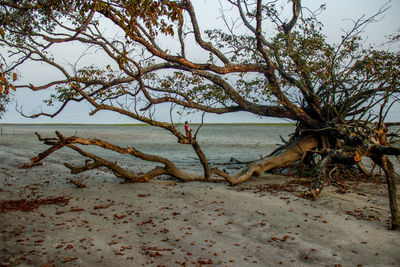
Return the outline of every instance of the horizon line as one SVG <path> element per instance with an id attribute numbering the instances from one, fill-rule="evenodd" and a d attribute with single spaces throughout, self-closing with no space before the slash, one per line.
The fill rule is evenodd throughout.
<path id="1" fill-rule="evenodd" d="M 0 125 L 4 125 L 2 126 L 9 125 L 48 125 L 50 126 L 55 125 L 53 126 L 62 125 L 72 125 L 93 126 L 154 126 L 149 124 L 143 123 L 131 123 L 133 124 L 125 123 L 100 123 L 102 124 L 96 123 L 1 123 L 0 121 Z M 295 123 L 285 122 L 279 123 L 281 122 L 273 122 L 269 123 L 203 123 L 203 125 L 295 125 Z M 201 125 L 201 123 L 188 123 L 191 125 Z M 184 125 L 184 123 L 174 123 L 174 125 Z"/>

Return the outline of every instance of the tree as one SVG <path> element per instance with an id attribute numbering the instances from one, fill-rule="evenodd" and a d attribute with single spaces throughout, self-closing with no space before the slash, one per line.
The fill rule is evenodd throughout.
<path id="1" fill-rule="evenodd" d="M 10 88 L 15 91 L 16 89 L 14 85 L 13 84 L 17 79 L 17 75 L 16 73 L 11 71 L 12 70 L 3 70 L 3 69 L 5 65 L 1 62 L 6 60 L 2 56 L 0 59 L 0 118 L 6 110 L 6 106 L 10 101 Z M 4 39 L 4 32 L 0 27 L 0 37 L 1 35 Z M 1 43 L 0 46 L 1 48 Z"/>
<path id="2" fill-rule="evenodd" d="M 315 169 L 314 185 L 309 195 L 317 198 L 325 183 L 332 179 L 329 172 L 337 166 L 357 166 L 366 173 L 361 157 L 369 157 L 385 171 L 388 187 L 393 229 L 400 229 L 400 215 L 393 167 L 387 155 L 399 155 L 400 150 L 391 146 L 395 136 L 387 136 L 386 116 L 399 100 L 400 55 L 398 51 L 385 51 L 363 47 L 360 34 L 366 26 L 386 11 L 387 5 L 369 18 L 364 17 L 354 21 L 354 27 L 344 34 L 337 44 L 328 43 L 316 15 L 320 10 L 313 12 L 303 7 L 300 1 L 227 0 L 222 3 L 230 6 L 235 18 L 230 25 L 228 15 L 223 16 L 226 28 L 200 29 L 195 9 L 190 0 L 174 1 L 161 0 L 131 1 L 122 0 L 104 1 L 25 0 L 21 1 L 1 1 L 1 27 L 5 33 L 0 43 L 8 48 L 14 59 L 9 65 L 9 69 L 31 62 L 40 62 L 58 70 L 62 77 L 42 85 L 22 84 L 16 88 L 29 88 L 34 91 L 53 90 L 52 98 L 46 101 L 51 105 L 60 105 L 55 113 L 37 113 L 29 117 L 47 116 L 55 117 L 71 102 L 89 102 L 93 108 L 90 115 L 102 110 L 117 112 L 145 123 L 166 129 L 177 138 L 179 143 L 192 145 L 203 167 L 204 175 L 196 176 L 179 169 L 168 159 L 144 153 L 132 147 L 123 148 L 101 140 L 66 137 L 57 131 L 55 138 L 43 138 L 38 134 L 39 139 L 52 147 L 30 160 L 35 164 L 55 151 L 67 146 L 93 161 L 79 167 L 66 164 L 73 174 L 104 166 L 112 170 L 117 177 L 137 182 L 145 182 L 164 173 L 184 181 L 198 180 L 207 181 L 213 177 L 222 177 L 233 185 L 243 182 L 254 176 L 275 168 L 283 168 L 299 160 Z M 266 158 L 252 162 L 237 173 L 230 174 L 212 166 L 197 141 L 197 132 L 192 139 L 187 139 L 173 122 L 156 121 L 152 113 L 162 103 L 181 107 L 180 111 L 195 111 L 220 114 L 241 111 L 245 111 L 256 115 L 289 119 L 296 122 L 296 131 L 287 144 Z M 143 174 L 136 174 L 110 161 L 85 151 L 77 144 L 98 146 L 163 165 Z M 74 63 L 65 67 L 51 50 L 70 43 L 78 44 L 88 50 L 103 54 L 111 62 L 103 67 L 94 64 L 85 65 Z M 208 57 L 198 59 L 189 48 L 195 47 Z M 124 97 L 130 99 L 129 104 L 118 101 Z M 113 32 L 105 31 L 112 23 Z"/>

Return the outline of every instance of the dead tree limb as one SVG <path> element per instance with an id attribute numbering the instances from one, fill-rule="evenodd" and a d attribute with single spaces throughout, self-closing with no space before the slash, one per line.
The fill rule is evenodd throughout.
<path id="1" fill-rule="evenodd" d="M 255 175 L 259 175 L 269 170 L 287 166 L 300 159 L 304 156 L 304 151 L 314 149 L 318 144 L 317 138 L 311 135 L 305 137 L 290 145 L 280 154 L 254 162 L 245 167 L 237 173 L 233 175 L 228 174 L 217 168 L 209 169 L 209 172 L 204 175 L 194 175 L 180 169 L 166 158 L 154 155 L 146 154 L 132 147 L 123 148 L 113 144 L 97 139 L 86 139 L 75 136 L 69 137 L 64 137 L 61 133 L 56 131 L 57 139 L 51 138 L 42 138 L 38 135 L 41 141 L 52 145 L 48 150 L 31 159 L 32 162 L 43 159 L 59 149 L 66 146 L 76 151 L 83 156 L 90 159 L 94 162 L 83 166 L 76 167 L 66 163 L 65 166 L 71 170 L 71 173 L 75 174 L 101 167 L 105 167 L 111 170 L 115 176 L 134 182 L 146 182 L 153 178 L 163 175 L 169 175 L 182 181 L 207 181 L 213 174 L 223 178 L 233 185 L 246 181 Z M 164 165 L 155 168 L 144 174 L 137 175 L 119 166 L 115 163 L 85 151 L 74 144 L 87 145 L 93 145 L 122 154 L 128 154 L 146 161 L 157 162 Z"/>
<path id="2" fill-rule="evenodd" d="M 69 137 L 64 137 L 61 133 L 57 131 L 56 134 L 59 138 L 41 138 L 39 134 L 37 134 L 41 141 L 53 145 L 49 149 L 35 157 L 31 158 L 31 162 L 35 162 L 43 159 L 52 153 L 66 146 L 76 151 L 83 156 L 90 159 L 94 162 L 83 166 L 76 167 L 66 163 L 64 165 L 71 170 L 71 173 L 75 174 L 101 167 L 105 167 L 111 170 L 116 177 L 135 182 L 146 182 L 153 178 L 166 174 L 183 181 L 204 181 L 205 177 L 203 176 L 195 175 L 184 171 L 175 166 L 171 161 L 163 157 L 144 153 L 132 147 L 123 148 L 113 144 L 97 139 L 86 139 L 75 136 Z M 128 154 L 132 156 L 143 160 L 160 163 L 164 165 L 163 167 L 159 166 L 143 174 L 135 174 L 121 167 L 117 164 L 95 155 L 87 152 L 74 144 L 85 145 L 93 145 L 122 154 Z"/>

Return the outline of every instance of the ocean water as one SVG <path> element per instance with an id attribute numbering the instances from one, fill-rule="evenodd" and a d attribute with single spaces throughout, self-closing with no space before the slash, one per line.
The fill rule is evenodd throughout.
<path id="1" fill-rule="evenodd" d="M 7 147 L 15 155 L 21 158 L 26 157 L 26 163 L 32 157 L 50 147 L 40 142 L 34 133 L 38 132 L 43 137 L 55 137 L 55 131 L 59 131 L 65 136 L 77 136 L 85 138 L 97 138 L 123 147 L 131 146 L 145 153 L 162 156 L 171 160 L 179 167 L 193 171 L 201 171 L 201 166 L 191 145 L 177 143 L 177 139 L 167 131 L 158 127 L 146 126 L 85 125 L 3 125 L 3 135 L 0 135 L 0 147 Z M 203 125 L 198 134 L 197 138 L 208 159 L 213 163 L 226 163 L 232 158 L 242 161 L 255 160 L 270 153 L 282 142 L 280 136 L 287 140 L 289 135 L 294 131 L 294 126 L 282 125 Z M 143 161 L 128 155 L 123 155 L 96 147 L 89 147 L 85 146 L 84 149 L 108 160 L 116 161 L 123 166 L 136 171 L 144 171 L 158 164 Z M 85 160 L 82 156 L 66 147 L 45 159 L 60 164 L 64 162 L 79 164 Z M 199 126 L 191 126 L 194 134 Z M 183 124 L 179 129 L 184 133 Z"/>
<path id="2" fill-rule="evenodd" d="M 166 157 L 184 170 L 200 174 L 203 170 L 191 145 L 177 143 L 177 139 L 167 131 L 158 127 L 146 126 L 85 125 L 5 125 L 1 127 L 3 133 L 0 137 L 0 161 L 3 157 L 15 158 L 17 166 L 28 162 L 32 158 L 50 147 L 40 142 L 35 134 L 36 131 L 43 137 L 55 137 L 55 131 L 59 131 L 66 137 L 75 135 L 84 138 L 97 138 L 124 147 L 133 147 L 145 153 Z M 243 162 L 256 160 L 270 153 L 282 143 L 280 136 L 287 140 L 294 131 L 296 127 L 288 125 L 204 125 L 200 130 L 197 138 L 206 156 L 211 164 L 216 164 L 220 167 L 234 170 L 242 166 L 230 163 L 231 157 Z M 84 150 L 110 161 L 117 162 L 120 166 L 135 172 L 144 172 L 161 164 L 141 160 L 128 155 L 124 155 L 93 146 L 81 146 Z M 59 164 L 61 168 L 65 168 L 62 164 L 66 162 L 77 166 L 82 165 L 86 159 L 72 149 L 65 147 L 48 156 L 44 161 Z M 396 172 L 400 174 L 400 163 L 398 159 L 391 157 L 392 161 L 395 165 Z M 193 133 L 197 130 L 198 125 L 192 125 Z M 399 131 L 399 127 L 392 127 L 394 132 Z M 183 124 L 178 128 L 184 133 Z"/>

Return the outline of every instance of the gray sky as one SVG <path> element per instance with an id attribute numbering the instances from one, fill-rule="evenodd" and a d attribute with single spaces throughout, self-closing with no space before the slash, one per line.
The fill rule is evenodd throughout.
<path id="1" fill-rule="evenodd" d="M 39 92 L 33 93 L 28 90 L 19 89 L 15 94 L 13 103 L 8 106 L 9 111 L 5 113 L 1 121 L 4 123 L 136 123 L 136 121 L 124 116 L 114 113 L 102 111 L 91 117 L 88 115 L 90 108 L 87 104 L 79 103 L 73 103 L 54 119 L 44 117 L 32 120 L 21 117 L 15 110 L 15 105 L 22 106 L 26 114 L 49 110 L 48 107 L 41 101 L 48 96 L 48 92 Z M 331 43 L 339 39 L 342 33 L 342 30 L 351 27 L 351 23 L 348 18 L 356 19 L 363 15 L 369 16 L 373 14 L 388 1 L 384 0 L 327 0 L 323 1 L 315 0 L 304 0 L 303 5 L 308 6 L 314 9 L 325 2 L 328 8 L 319 16 L 324 25 L 324 32 Z M 374 24 L 369 25 L 363 37 L 366 43 L 370 43 L 379 48 L 388 35 L 394 34 L 397 29 L 400 29 L 400 0 L 392 0 L 389 4 L 391 7 L 381 20 Z M 210 16 L 218 17 L 220 4 L 215 0 L 197 0 L 192 2 L 198 7 L 198 14 L 199 20 L 202 30 L 206 28 L 212 28 L 215 23 L 221 23 L 214 21 L 210 21 Z M 272 122 L 282 122 L 281 120 L 270 118 L 261 118 L 251 114 L 242 112 L 233 114 L 219 115 L 208 114 L 205 118 L 206 122 L 224 123 L 229 122 L 255 122 L 259 123 Z M 51 80 L 53 76 L 43 68 L 39 66 L 29 67 L 20 71 L 23 75 L 21 82 L 27 81 L 31 83 L 39 85 Z M 177 117 L 176 122 L 188 120 L 194 122 L 199 120 L 199 115 L 189 115 L 188 117 L 182 118 Z M 400 111 L 397 109 L 390 114 L 388 119 L 394 121 L 400 121 Z M 160 112 L 158 119 L 165 120 L 169 120 L 169 112 L 167 107 L 163 107 L 164 112 Z M 69 54 L 65 54 L 65 49 L 61 55 L 65 62 L 69 59 Z M 400 41 L 396 45 L 397 50 L 400 45 Z"/>

